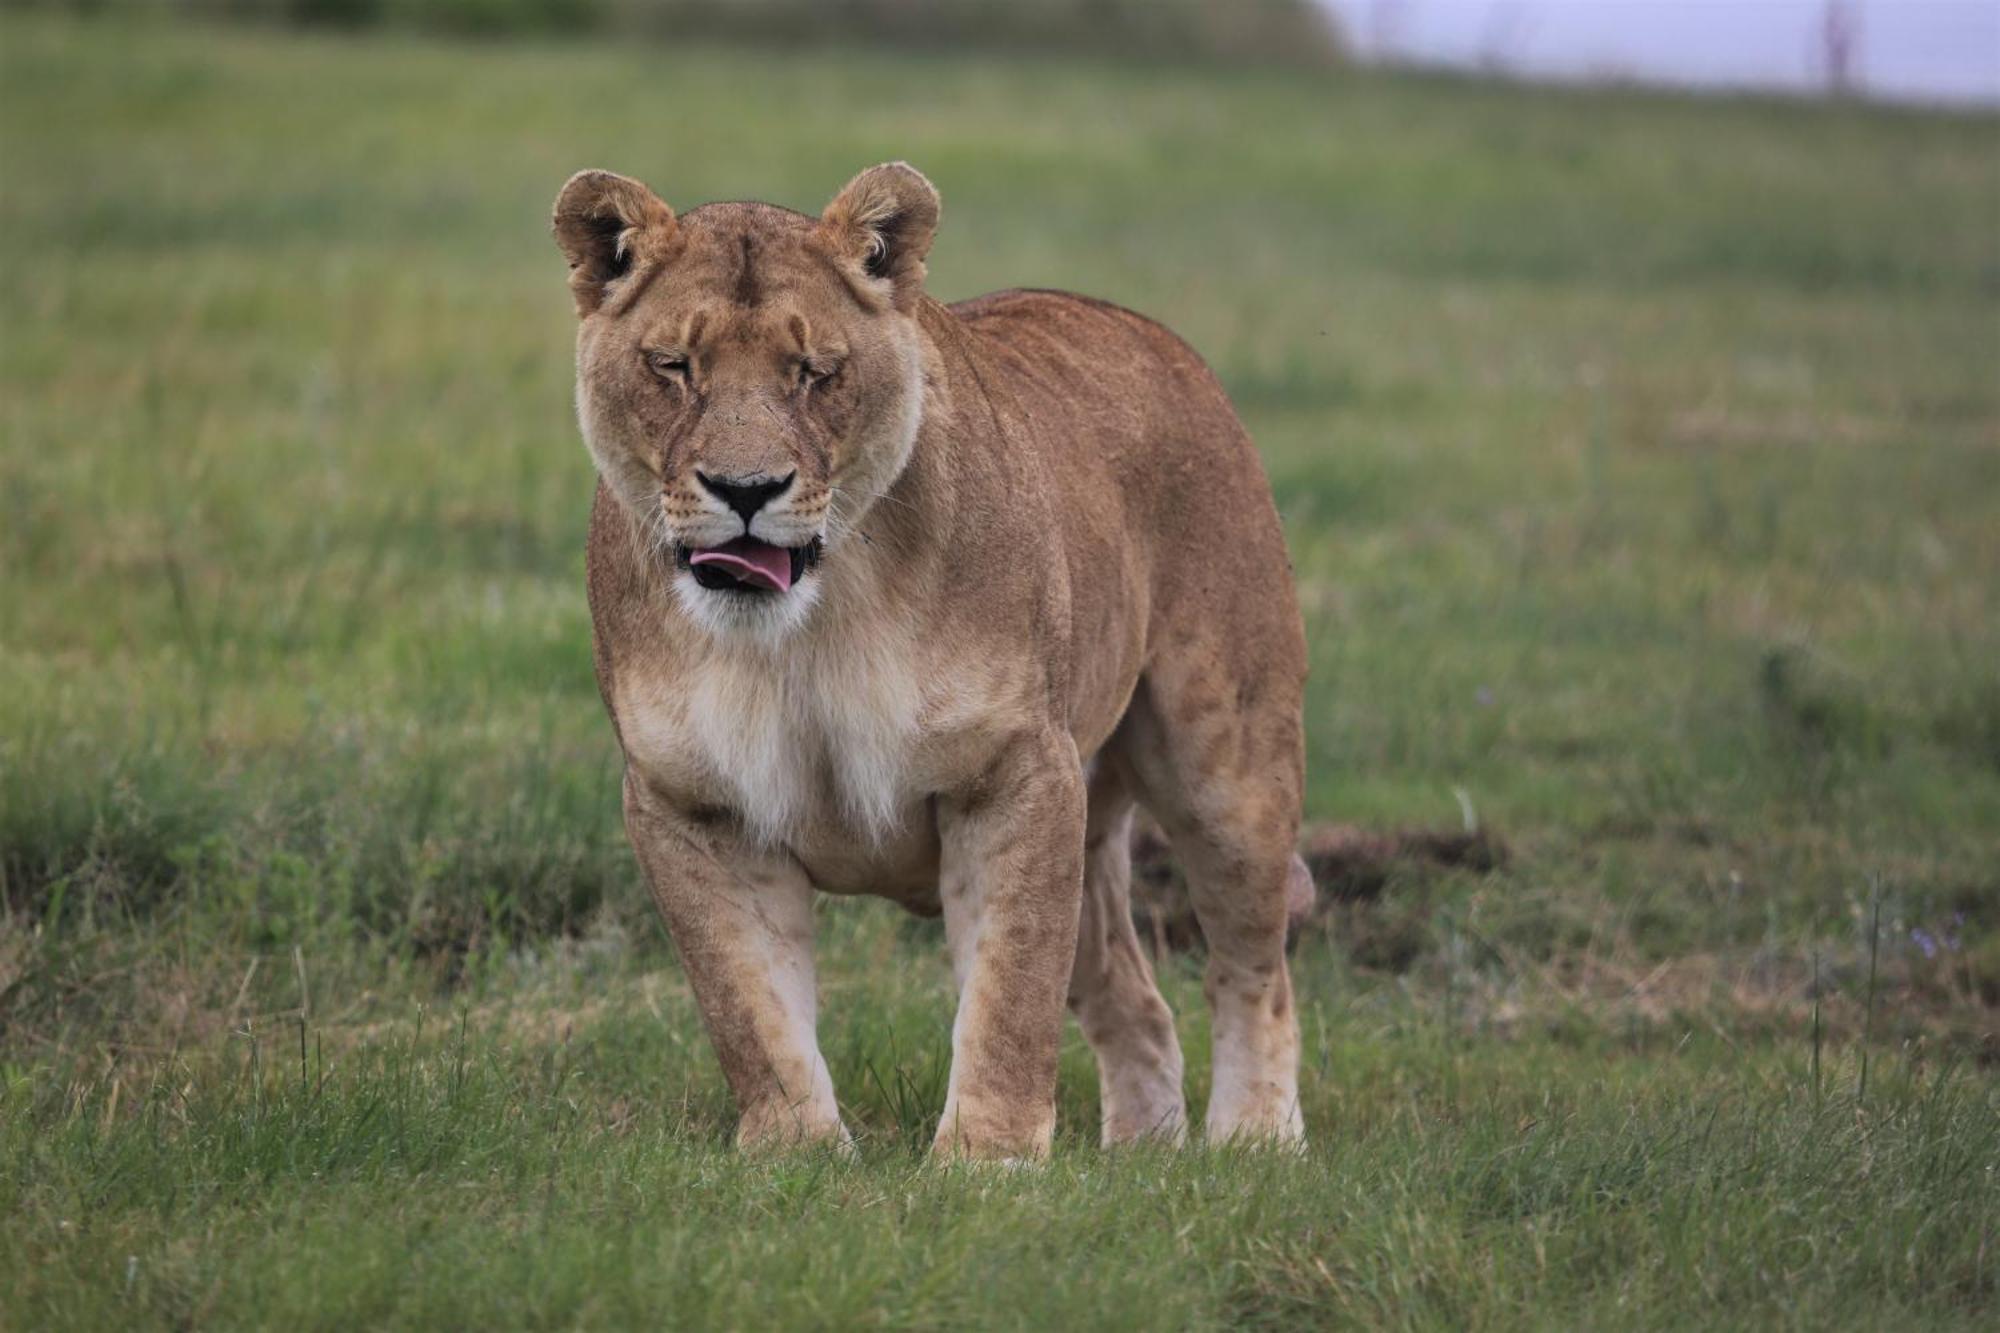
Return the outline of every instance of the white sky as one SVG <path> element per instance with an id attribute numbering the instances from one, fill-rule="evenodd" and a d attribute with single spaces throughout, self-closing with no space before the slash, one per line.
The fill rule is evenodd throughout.
<path id="1" fill-rule="evenodd" d="M 1559 78 L 1613 77 L 1713 86 L 1807 89 L 1824 85 L 1824 22 L 1829 0 L 1326 0 L 1363 55 L 1449 65 L 1498 64 L 1521 75 Z M 1853 19 L 1852 63 L 1862 91 L 1872 95 L 1911 100 L 2000 103 L 2000 0 L 1842 0 Z"/>

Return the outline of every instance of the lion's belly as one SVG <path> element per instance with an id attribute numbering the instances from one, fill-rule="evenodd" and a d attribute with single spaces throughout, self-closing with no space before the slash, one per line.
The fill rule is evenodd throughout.
<path id="1" fill-rule="evenodd" d="M 897 828 L 878 842 L 856 836 L 854 831 L 835 826 L 810 828 L 788 847 L 818 889 L 837 895 L 869 895 L 889 898 L 912 910 L 929 916 L 939 911 L 938 884 L 940 845 L 928 801 L 913 805 Z"/>

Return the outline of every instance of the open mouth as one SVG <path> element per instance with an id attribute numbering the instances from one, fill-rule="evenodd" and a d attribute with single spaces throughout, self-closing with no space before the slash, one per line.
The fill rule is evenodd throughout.
<path id="1" fill-rule="evenodd" d="M 677 561 L 691 571 L 697 583 L 704 589 L 759 595 L 784 594 L 817 565 L 821 552 L 821 542 L 817 537 L 802 547 L 780 547 L 746 535 L 714 548 L 677 548 Z"/>

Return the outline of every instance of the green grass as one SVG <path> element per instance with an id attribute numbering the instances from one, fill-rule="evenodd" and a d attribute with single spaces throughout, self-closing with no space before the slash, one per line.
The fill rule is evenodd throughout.
<path id="1" fill-rule="evenodd" d="M 3 1260 L 23 1324 L 123 1325 L 138 1314 L 161 1323 L 333 1327 L 998 1325 L 1012 1327 L 1324 1326 L 1328 1322 L 1425 1326 L 1675 1324 L 1719 1307 L 1736 1320 L 1804 1327 L 1975 1323 L 1991 1301 L 2000 1109 L 1990 1087 L 1953 1072 L 1896 1066 L 1857 1104 L 1852 1066 L 1833 1071 L 1842 1086 L 1816 1098 L 1797 1060 L 1751 1072 L 1712 1039 L 1643 1060 L 1606 1047 L 1456 1045 L 1424 1016 L 1391 1005 L 1327 1015 L 1308 1028 L 1318 1143 L 1306 1159 L 1207 1151 L 1102 1153 L 1070 1138 L 1047 1169 L 1030 1173 L 927 1167 L 921 1153 L 945 1046 L 935 995 L 864 999 L 830 1053 L 865 1141 L 860 1155 L 745 1163 L 726 1150 L 727 1102 L 698 1041 L 689 1000 L 670 985 L 572 988 L 553 1004 L 439 1013 L 332 1054 L 278 1022 L 189 1064 L 132 1069 L 118 1110 L 103 1079 L 66 1089 L 21 1076 L 0 1106 L 44 1130 L 9 1142 Z M 913 1099 L 875 1076 L 900 1043 L 923 1088 Z M 1089 1113 L 1071 1077 L 1064 1113 Z"/>
<path id="2" fill-rule="evenodd" d="M 57 22 L 7 13 L 0 29 L 0 1326 L 375 1324 L 1766 1326 L 1985 1324 L 2000 1292 L 2000 378 L 2000 169 L 1993 117 L 1524 89 L 1453 80 L 590 45 L 473 45 Z M 586 164 L 640 174 L 677 205 L 748 195 L 815 210 L 859 165 L 912 159 L 945 194 L 931 287 L 949 299 L 1012 283 L 1082 288 L 1166 319 L 1211 357 L 1272 468 L 1313 642 L 1309 815 L 1379 827 L 1458 822 L 1467 803 L 1513 850 L 1493 875 L 1406 868 L 1299 942 L 1309 1156 L 1097 1154 L 1088 1053 L 1066 1047 L 1057 1161 L 1027 1174 L 936 1171 L 920 1160 L 942 1093 L 949 1020 L 937 931 L 870 902 L 825 911 L 823 1041 L 863 1149 L 857 1161 L 744 1162 L 727 1153 L 728 1102 L 617 825 L 617 757 L 590 674 L 580 555 L 591 475 L 568 412 L 570 313 L 545 214 L 560 180 Z M 1198 1097 L 1208 1070 L 1196 962 L 1166 965 Z"/>

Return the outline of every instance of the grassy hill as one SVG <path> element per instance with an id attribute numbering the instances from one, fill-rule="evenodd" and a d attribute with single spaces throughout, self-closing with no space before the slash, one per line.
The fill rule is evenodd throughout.
<path id="1" fill-rule="evenodd" d="M 465 46 L 396 38 L 0 18 L 0 1259 L 1 1321 L 31 1326 L 462 1324 L 1559 1325 L 1984 1323 L 1997 1292 L 2000 973 L 2000 166 L 1992 117 L 1520 88 L 1444 79 L 588 44 Z M 945 195 L 931 288 L 950 299 L 1009 284 L 1076 287 L 1165 319 L 1212 359 L 1249 422 L 1276 481 L 1313 644 L 1309 815 L 1384 830 L 1478 819 L 1512 854 L 1488 874 L 1404 863 L 1299 943 L 1309 1157 L 1098 1155 L 1088 1053 L 1066 1048 L 1057 1162 L 1004 1178 L 924 1167 L 949 1041 L 941 941 L 881 903 L 830 904 L 823 918 L 824 1040 L 861 1158 L 745 1164 L 726 1153 L 729 1104 L 617 826 L 617 756 L 590 675 L 580 549 L 592 474 L 569 417 L 569 309 L 545 217 L 556 186 L 581 165 L 631 171 L 678 205 L 745 195 L 814 210 L 860 165 L 910 158 Z M 1207 1077 L 1197 961 L 1164 961 L 1199 1097 Z"/>

